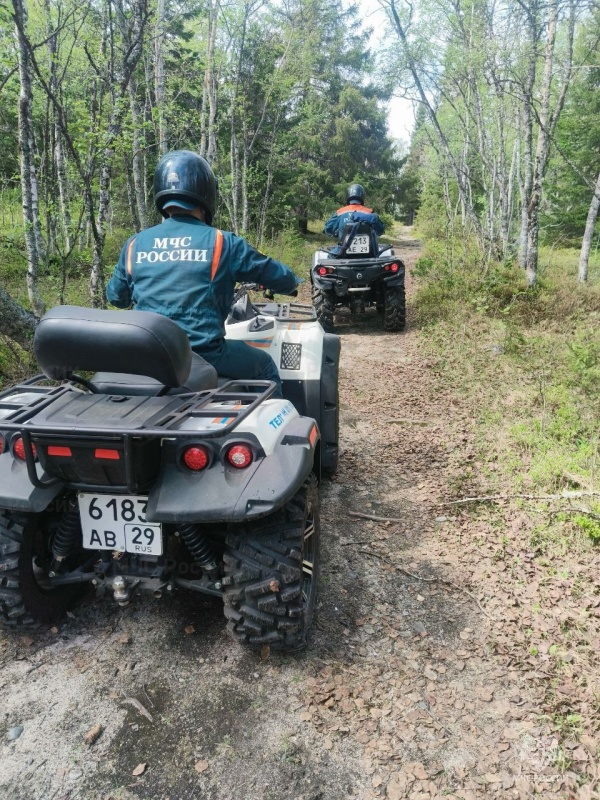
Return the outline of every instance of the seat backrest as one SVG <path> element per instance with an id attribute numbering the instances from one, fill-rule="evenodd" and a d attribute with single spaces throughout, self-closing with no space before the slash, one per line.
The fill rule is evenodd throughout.
<path id="1" fill-rule="evenodd" d="M 40 367 L 46 376 L 54 380 L 68 379 L 75 371 L 126 373 L 150 377 L 169 387 L 178 387 L 184 384 L 190 372 L 192 353 L 187 335 L 175 322 L 162 315 L 145 311 L 111 311 L 73 306 L 60 306 L 50 310 L 41 320 L 34 336 L 34 351 Z"/>
<path id="2" fill-rule="evenodd" d="M 344 226 L 342 233 L 339 256 L 337 257 L 357 257 L 362 258 L 375 257 L 379 254 L 378 241 L 375 232 L 370 224 L 364 221 L 354 222 L 348 221 Z"/>

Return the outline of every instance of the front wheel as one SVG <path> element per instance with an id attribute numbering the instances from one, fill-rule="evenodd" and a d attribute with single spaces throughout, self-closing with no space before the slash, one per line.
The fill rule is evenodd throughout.
<path id="1" fill-rule="evenodd" d="M 42 515 L 17 514 L 3 510 L 0 514 L 0 626 L 16 629 L 34 628 L 40 623 L 48 623 L 60 618 L 80 597 L 84 589 L 81 584 L 59 586 L 51 588 L 42 565 L 50 559 L 49 538 L 41 529 Z"/>
<path id="2" fill-rule="evenodd" d="M 326 293 L 322 289 L 313 284 L 312 295 L 312 300 L 318 320 L 326 333 L 334 333 L 334 304 Z"/>
<path id="3" fill-rule="evenodd" d="M 242 533 L 228 537 L 224 561 L 224 614 L 229 621 L 228 628 L 237 640 L 254 649 L 267 645 L 274 649 L 295 650 L 305 647 L 314 611 L 318 578 L 319 526 L 318 491 L 315 476 L 311 475 L 293 498 L 276 514 L 248 525 Z"/>
<path id="4" fill-rule="evenodd" d="M 385 331 L 392 332 L 396 332 L 404 330 L 406 322 L 406 313 L 405 286 L 386 288 L 384 295 L 383 326 Z"/>

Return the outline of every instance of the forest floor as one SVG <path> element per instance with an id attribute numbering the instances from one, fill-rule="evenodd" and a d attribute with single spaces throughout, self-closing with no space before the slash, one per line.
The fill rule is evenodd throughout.
<path id="1" fill-rule="evenodd" d="M 250 654 L 229 639 L 219 602 L 180 594 L 167 600 L 139 599 L 124 611 L 90 598 L 60 626 L 29 637 L 0 634 L 0 796 L 9 800 L 134 800 L 345 800 L 438 800 L 442 798 L 595 798 L 597 740 L 571 713 L 573 695 L 585 703 L 585 690 L 575 678 L 584 668 L 566 651 L 560 680 L 555 679 L 547 637 L 539 636 L 535 659 L 530 658 L 529 632 L 539 623 L 532 619 L 540 603 L 548 612 L 547 628 L 559 644 L 563 623 L 584 608 L 597 619 L 600 600 L 585 589 L 575 597 L 567 589 L 573 572 L 547 578 L 520 535 L 532 523 L 523 509 L 508 506 L 500 513 L 453 504 L 465 470 L 478 474 L 473 400 L 442 385 L 410 307 L 414 288 L 409 281 L 409 320 L 405 334 L 385 335 L 376 313 L 337 318 L 342 339 L 340 469 L 333 480 L 322 485 L 322 579 L 310 648 L 300 655 Z M 419 257 L 418 242 L 404 237 L 400 251 L 409 266 Z M 96 726 L 103 728 L 95 743 L 86 745 L 84 736 Z M 23 733 L 10 743 L 6 733 L 20 725 Z M 564 714 L 556 712 L 562 690 Z M 478 490 L 474 477 L 468 491 Z"/>

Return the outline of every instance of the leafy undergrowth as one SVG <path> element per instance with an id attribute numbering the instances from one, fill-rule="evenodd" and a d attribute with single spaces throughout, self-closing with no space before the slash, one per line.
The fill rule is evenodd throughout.
<path id="1" fill-rule="evenodd" d="M 447 537 L 463 550 L 463 565 L 473 586 L 483 589 L 487 608 L 494 619 L 490 646 L 524 669 L 529 677 L 543 687 L 541 711 L 557 734 L 553 763 L 586 789 L 599 791 L 600 723 L 600 678 L 597 667 L 600 638 L 600 464 L 598 456 L 600 429 L 600 286 L 596 264 L 591 284 L 582 288 L 575 283 L 576 254 L 550 252 L 543 255 L 540 286 L 533 292 L 527 290 L 519 268 L 502 264 L 482 275 L 474 258 L 459 275 L 435 251 L 416 266 L 422 283 L 417 299 L 419 320 L 425 332 L 425 346 L 440 385 L 457 397 L 457 406 L 471 408 L 475 431 L 473 453 L 455 452 L 454 476 L 447 487 L 455 522 Z M 468 502 L 468 498 L 495 498 Z"/>

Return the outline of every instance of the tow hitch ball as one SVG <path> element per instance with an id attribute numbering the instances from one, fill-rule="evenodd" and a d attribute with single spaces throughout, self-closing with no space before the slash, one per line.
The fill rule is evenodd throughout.
<path id="1" fill-rule="evenodd" d="M 112 582 L 112 586 L 114 599 L 122 608 L 128 605 L 130 600 L 130 589 L 124 577 L 119 575 L 114 578 Z"/>

